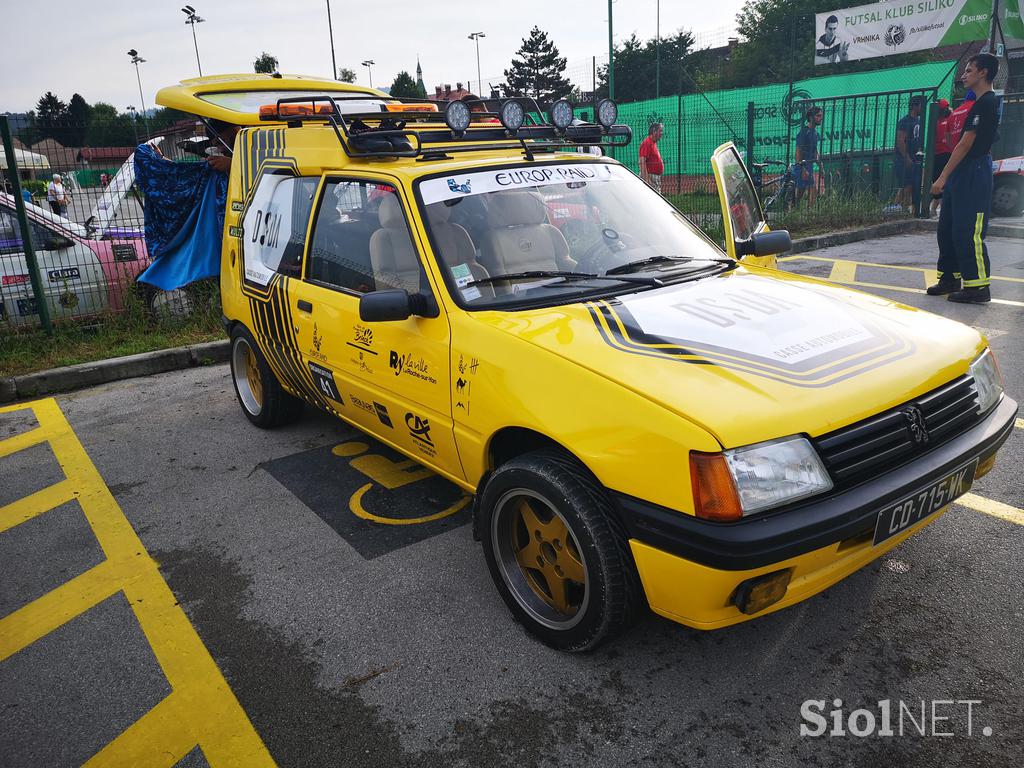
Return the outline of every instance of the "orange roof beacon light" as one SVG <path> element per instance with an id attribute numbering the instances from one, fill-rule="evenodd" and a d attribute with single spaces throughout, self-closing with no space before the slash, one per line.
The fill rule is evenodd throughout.
<path id="1" fill-rule="evenodd" d="M 329 104 L 311 104 L 288 103 L 286 104 L 274 104 L 262 105 L 259 109 L 260 119 L 268 119 L 322 115 L 334 115 L 334 108 Z"/>

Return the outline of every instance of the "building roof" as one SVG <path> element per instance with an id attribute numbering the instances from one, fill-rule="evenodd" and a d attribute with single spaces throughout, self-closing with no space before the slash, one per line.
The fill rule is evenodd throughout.
<path id="1" fill-rule="evenodd" d="M 106 161 L 123 162 L 134 152 L 134 147 L 84 147 L 77 153 L 77 160 L 86 163 Z"/>

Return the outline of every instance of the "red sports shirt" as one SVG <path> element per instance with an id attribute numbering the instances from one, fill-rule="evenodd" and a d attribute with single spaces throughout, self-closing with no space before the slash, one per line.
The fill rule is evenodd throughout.
<path id="1" fill-rule="evenodd" d="M 662 175 L 664 171 L 664 165 L 657 145 L 649 136 L 642 141 L 639 150 L 639 157 L 646 158 L 647 172 L 653 175 Z"/>

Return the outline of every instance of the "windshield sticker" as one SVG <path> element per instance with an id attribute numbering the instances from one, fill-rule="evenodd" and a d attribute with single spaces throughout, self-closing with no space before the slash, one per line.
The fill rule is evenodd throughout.
<path id="1" fill-rule="evenodd" d="M 480 298 L 482 294 L 479 288 L 467 285 L 475 279 L 471 272 L 468 264 L 463 263 L 451 268 L 451 272 L 464 300 L 471 301 Z"/>
<path id="2" fill-rule="evenodd" d="M 724 281 L 714 280 L 589 305 L 590 314 L 605 342 L 622 351 L 698 364 L 712 364 L 733 370 L 756 374 L 794 385 L 810 387 L 825 386 L 879 364 L 883 360 L 899 359 L 914 352 L 913 344 L 886 331 L 846 303 L 822 291 L 804 286 L 782 284 L 751 275 L 735 274 Z"/>
<path id="3" fill-rule="evenodd" d="M 464 176 L 435 178 L 424 181 L 420 184 L 420 191 L 425 205 L 453 199 L 510 189 L 528 188 L 560 184 L 572 184 L 575 189 L 582 183 L 621 180 L 633 176 L 628 171 L 621 167 L 605 163 L 580 163 L 574 164 L 525 167 L 478 172 Z"/>

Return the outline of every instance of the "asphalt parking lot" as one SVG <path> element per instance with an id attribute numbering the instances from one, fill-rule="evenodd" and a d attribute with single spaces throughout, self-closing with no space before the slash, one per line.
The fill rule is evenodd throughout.
<path id="1" fill-rule="evenodd" d="M 706 634 L 647 615 L 627 634 L 590 655 L 561 655 L 532 640 L 513 622 L 490 581 L 462 492 L 337 420 L 311 411 L 297 424 L 271 433 L 252 428 L 240 411 L 224 365 L 120 382 L 0 410 L 0 759 L 3 766 L 138 765 L 348 766 L 1019 765 L 1024 746 L 1019 685 L 1024 676 L 1020 575 L 1024 570 L 1024 420 L 1016 428 L 994 469 L 952 510 L 887 556 L 809 601 L 746 624 Z M 827 278 L 967 322 L 989 335 L 1011 396 L 1024 397 L 1024 241 L 991 239 L 994 303 L 984 306 L 955 305 L 923 294 L 934 264 L 934 236 L 916 233 L 786 258 L 783 269 Z M 902 736 L 800 736 L 801 708 L 807 700 L 824 700 L 824 712 L 907 707 L 915 724 L 928 718 L 925 736 L 902 715 Z"/>

